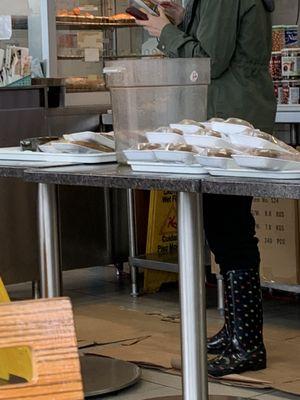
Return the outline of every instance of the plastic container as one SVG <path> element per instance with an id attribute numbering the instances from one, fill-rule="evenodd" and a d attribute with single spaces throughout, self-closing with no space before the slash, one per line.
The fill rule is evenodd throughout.
<path id="1" fill-rule="evenodd" d="M 300 80 L 290 80 L 286 81 L 282 81 L 282 86 L 280 91 L 279 92 L 279 104 L 300 104 Z"/>
<path id="2" fill-rule="evenodd" d="M 152 132 L 146 132 L 145 135 L 147 139 L 150 143 L 157 144 L 167 144 L 171 143 L 176 144 L 185 143 L 184 137 L 182 135 L 174 133 L 170 133 Z"/>
<path id="3" fill-rule="evenodd" d="M 206 167 L 217 168 L 229 169 L 236 168 L 237 166 L 236 162 L 231 158 L 225 157 L 215 157 L 199 155 L 194 155 L 195 162 L 201 165 Z"/>
<path id="4" fill-rule="evenodd" d="M 300 77 L 300 48 L 286 48 L 282 50 L 282 78 L 285 80 L 295 79 L 299 79 Z"/>
<path id="5" fill-rule="evenodd" d="M 170 124 L 170 126 L 172 129 L 176 129 L 180 130 L 185 134 L 191 134 L 195 133 L 200 129 L 201 129 L 200 127 L 196 125 L 192 125 L 176 124 Z"/>
<path id="6" fill-rule="evenodd" d="M 159 150 L 155 150 L 153 151 L 157 160 L 163 162 L 172 162 L 179 163 L 192 164 L 194 160 L 194 154 L 190 152 L 180 151 Z"/>
<path id="7" fill-rule="evenodd" d="M 212 136 L 204 135 L 186 134 L 188 135 L 184 135 L 185 142 L 189 145 L 202 147 L 207 148 L 226 148 L 230 147 L 230 143 L 223 139 Z"/>
<path id="8" fill-rule="evenodd" d="M 282 78 L 282 56 L 281 52 L 272 52 L 272 54 L 270 62 L 270 73 L 272 77 L 273 80 L 281 80 Z"/>
<path id="9" fill-rule="evenodd" d="M 232 155 L 233 158 L 240 167 L 259 169 L 266 170 L 280 171 L 285 170 L 300 170 L 300 162 L 291 161 L 275 158 L 264 157 L 247 155 Z"/>
<path id="10" fill-rule="evenodd" d="M 266 149 L 273 150 L 281 152 L 288 152 L 288 150 L 286 150 L 280 146 L 267 140 L 258 137 L 247 135 L 236 135 L 232 134 L 234 135 L 230 135 L 230 140 L 232 144 L 241 148 L 249 148 Z"/>
<path id="11" fill-rule="evenodd" d="M 152 161 L 156 161 L 156 158 L 154 154 L 153 150 L 139 150 L 129 149 L 127 150 L 123 150 L 123 152 L 128 162 L 129 161 L 148 161 L 148 162 Z"/>

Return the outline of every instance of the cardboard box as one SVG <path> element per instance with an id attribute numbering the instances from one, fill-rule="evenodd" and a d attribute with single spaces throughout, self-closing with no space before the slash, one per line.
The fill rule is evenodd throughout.
<path id="1" fill-rule="evenodd" d="M 253 202 L 252 211 L 256 221 L 256 234 L 259 240 L 259 245 L 261 257 L 261 276 L 263 281 L 268 282 L 273 282 L 285 284 L 300 284 L 300 247 L 299 236 L 300 214 L 300 203 L 296 200 L 289 200 L 256 198 Z M 219 268 L 212 255 L 211 265 L 212 273 L 219 273 Z"/>
<path id="2" fill-rule="evenodd" d="M 261 255 L 261 276 L 264 281 L 291 284 L 296 284 L 300 283 L 300 256 L 299 233 L 299 204 L 298 200 L 266 199 L 259 198 L 254 200 L 252 208 L 253 214 L 256 220 L 256 232 L 259 239 L 259 244 Z"/>

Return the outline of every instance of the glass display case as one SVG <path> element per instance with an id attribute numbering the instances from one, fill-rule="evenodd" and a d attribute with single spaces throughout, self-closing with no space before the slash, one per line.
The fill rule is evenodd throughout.
<path id="1" fill-rule="evenodd" d="M 149 46 L 153 48 L 153 53 L 158 53 L 156 39 L 150 39 L 142 28 L 136 26 L 134 18 L 125 13 L 129 0 L 56 0 L 56 43 L 57 65 L 57 76 L 66 78 L 67 92 L 78 92 L 101 91 L 106 90 L 102 73 L 102 69 L 105 59 L 125 57 L 133 57 L 150 54 Z"/>

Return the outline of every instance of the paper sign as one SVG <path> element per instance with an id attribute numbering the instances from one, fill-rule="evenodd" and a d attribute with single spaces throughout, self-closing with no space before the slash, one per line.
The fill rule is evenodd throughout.
<path id="1" fill-rule="evenodd" d="M 5 15 L 7 16 L 1 15 L 0 16 L 0 40 L 7 40 L 11 39 L 12 33 L 12 19 L 10 15 Z"/>
<path id="2" fill-rule="evenodd" d="M 98 48 L 86 48 L 85 51 L 85 62 L 99 62 L 100 60 L 100 53 Z"/>
<path id="3" fill-rule="evenodd" d="M 4 15 L 23 16 L 28 16 L 30 13 L 29 3 L 28 0 L 0 0 L 0 15 Z"/>
<path id="4" fill-rule="evenodd" d="M 99 49 L 103 47 L 103 33 L 101 32 L 94 33 L 92 32 L 79 32 L 77 37 L 78 47 L 83 48 L 99 48 Z"/>

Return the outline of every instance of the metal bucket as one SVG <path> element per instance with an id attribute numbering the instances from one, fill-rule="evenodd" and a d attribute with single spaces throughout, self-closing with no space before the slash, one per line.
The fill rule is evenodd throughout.
<path id="1" fill-rule="evenodd" d="M 114 130 L 116 138 L 116 148 L 119 162 L 124 162 L 121 151 L 139 143 L 146 141 L 144 134 L 147 131 L 152 131 L 162 126 L 167 126 L 171 123 L 176 123 L 183 119 L 191 119 L 199 121 L 205 120 L 207 115 L 207 93 L 210 80 L 210 60 L 206 58 L 176 59 L 171 58 L 153 58 L 149 59 L 136 59 L 132 60 L 126 59 L 107 62 L 104 71 L 106 75 L 107 85 L 110 89 L 112 101 Z"/>

